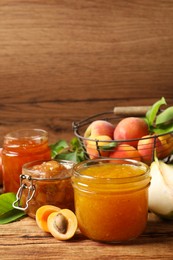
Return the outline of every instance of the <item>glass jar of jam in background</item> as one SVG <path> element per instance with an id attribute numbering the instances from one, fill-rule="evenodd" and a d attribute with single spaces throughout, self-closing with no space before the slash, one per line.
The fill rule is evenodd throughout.
<path id="1" fill-rule="evenodd" d="M 62 209 L 67 208 L 74 211 L 74 195 L 73 188 L 71 182 L 72 168 L 74 164 L 72 161 L 58 160 L 53 159 L 46 161 L 43 160 L 39 161 L 34 161 L 23 165 L 22 170 L 21 180 L 20 187 L 17 193 L 16 198 L 17 198 L 13 205 L 16 209 L 24 210 L 30 217 L 35 218 L 35 215 L 38 208 L 44 205 L 48 204 L 56 206 Z"/>
<path id="2" fill-rule="evenodd" d="M 75 210 L 78 221 L 79 228 L 85 236 L 93 240 L 113 243 L 127 241 L 138 237 L 145 229 L 147 223 L 148 209 L 148 189 L 150 181 L 148 166 L 143 163 L 132 160 L 125 159 L 120 161 L 119 159 L 105 159 L 101 159 L 89 160 L 75 165 L 73 170 L 72 183 L 74 190 L 74 194 Z"/>
<path id="3" fill-rule="evenodd" d="M 39 129 L 21 129 L 23 130 L 18 130 L 7 134 L 4 138 L 3 148 L 2 153 L 3 177 L 3 192 L 12 192 L 16 193 L 19 187 L 20 181 L 20 177 L 19 177 L 22 172 L 22 168 L 23 164 L 31 161 L 44 159 L 46 160 L 51 158 L 51 153 L 50 149 L 48 145 L 48 134 L 45 130 Z"/>

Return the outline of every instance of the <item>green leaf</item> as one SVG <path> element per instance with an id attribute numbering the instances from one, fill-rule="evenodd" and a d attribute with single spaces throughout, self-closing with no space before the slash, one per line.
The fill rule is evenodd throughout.
<path id="1" fill-rule="evenodd" d="M 173 131 L 173 123 L 170 125 L 160 125 L 155 128 L 153 128 L 153 132 L 157 134 L 165 134 Z"/>
<path id="2" fill-rule="evenodd" d="M 15 201 L 16 197 L 15 193 L 12 193 L 8 192 L 10 193 L 5 193 L 0 195 L 0 216 L 10 210 L 13 209 L 12 203 Z"/>
<path id="3" fill-rule="evenodd" d="M 118 142 L 110 142 L 110 143 L 104 146 L 100 146 L 99 149 L 103 151 L 106 151 L 116 147 L 118 144 Z"/>
<path id="4" fill-rule="evenodd" d="M 12 209 L 1 215 L 0 216 L 0 224 L 6 224 L 12 222 L 13 222 L 20 219 L 26 215 L 27 214 L 23 212 L 23 211 L 15 209 Z"/>
<path id="5" fill-rule="evenodd" d="M 73 151 L 74 150 L 75 150 L 81 147 L 79 140 L 75 137 L 71 140 L 71 142 L 70 143 Z"/>
<path id="6" fill-rule="evenodd" d="M 52 159 L 54 159 L 58 153 L 62 152 L 63 150 L 68 148 L 69 147 L 68 143 L 64 140 L 60 140 L 54 144 L 51 144 L 50 147 L 51 151 L 51 155 Z"/>
<path id="7" fill-rule="evenodd" d="M 162 124 L 170 121 L 173 120 L 173 106 L 170 107 L 166 109 L 157 116 L 156 121 L 156 125 Z"/>
<path id="8" fill-rule="evenodd" d="M 151 125 L 152 127 L 156 119 L 156 116 L 159 110 L 162 105 L 166 105 L 167 104 L 164 97 L 162 97 L 162 98 L 153 104 L 151 108 L 147 111 L 146 116 L 146 118 L 148 122 L 149 127 L 150 129 Z"/>
<path id="9" fill-rule="evenodd" d="M 60 141 L 55 143 L 55 144 L 50 145 L 52 157 L 52 159 L 67 160 L 75 162 L 80 162 L 84 160 L 85 160 L 85 155 L 80 143 L 77 137 L 73 137 L 69 144 L 64 140 L 60 140 Z"/>
<path id="10" fill-rule="evenodd" d="M 82 153 L 79 153 L 76 151 L 73 152 L 63 153 L 57 155 L 56 158 L 57 159 L 63 160 L 67 160 L 72 161 L 76 163 L 82 161 L 83 157 Z"/>
<path id="11" fill-rule="evenodd" d="M 67 153 L 61 153 L 56 156 L 56 159 L 63 160 L 67 160 L 74 161 L 75 163 L 76 159 L 76 155 L 75 152 L 69 152 Z"/>
<path id="12" fill-rule="evenodd" d="M 22 217 L 26 215 L 26 213 L 20 210 L 14 209 L 12 205 L 13 203 L 16 199 L 16 195 L 13 193 L 12 193 L 8 192 L 10 193 L 5 193 L 0 195 L 0 224 L 5 224 L 13 221 L 18 220 Z"/>

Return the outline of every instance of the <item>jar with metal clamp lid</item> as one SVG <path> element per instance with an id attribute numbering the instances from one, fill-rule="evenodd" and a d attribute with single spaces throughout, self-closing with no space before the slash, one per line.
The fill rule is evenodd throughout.
<path id="1" fill-rule="evenodd" d="M 20 187 L 16 195 L 16 201 L 13 203 L 13 207 L 22 210 L 26 212 L 30 217 L 35 218 L 35 215 L 38 208 L 44 205 L 52 205 L 56 206 L 60 208 L 67 208 L 74 211 L 74 199 L 73 190 L 71 182 L 71 174 L 72 168 L 74 164 L 72 161 L 60 160 L 61 161 L 54 160 L 50 160 L 46 161 L 40 160 L 42 161 L 34 161 L 23 165 L 22 172 L 20 176 Z"/>

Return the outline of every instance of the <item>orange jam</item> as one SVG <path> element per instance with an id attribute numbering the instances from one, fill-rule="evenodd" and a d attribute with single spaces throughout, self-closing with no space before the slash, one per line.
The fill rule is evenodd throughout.
<path id="1" fill-rule="evenodd" d="M 129 160 L 124 160 L 124 164 L 118 164 L 115 159 L 110 161 L 107 159 L 98 159 L 84 162 L 77 164 L 74 168 L 72 180 L 74 189 L 75 209 L 79 227 L 82 233 L 89 238 L 97 241 L 110 242 L 117 242 L 126 241 L 137 237 L 144 231 L 147 222 L 148 208 L 148 189 L 150 178 L 148 170 L 148 166 L 140 162 Z"/>
<path id="2" fill-rule="evenodd" d="M 6 135 L 4 139 L 2 154 L 3 176 L 3 192 L 12 192 L 16 193 L 19 187 L 20 183 L 20 177 L 19 177 L 22 172 L 22 168 L 23 164 L 31 161 L 44 159 L 46 160 L 51 158 L 51 153 L 50 149 L 48 145 L 48 135 L 46 131 L 39 129 L 29 129 L 25 130 L 21 130 L 15 131 Z"/>
<path id="3" fill-rule="evenodd" d="M 22 168 L 21 183 L 20 187 L 17 194 L 17 200 L 13 205 L 14 207 L 25 211 L 30 217 L 35 218 L 36 212 L 38 208 L 44 205 L 53 205 L 63 209 L 63 208 L 67 208 L 74 211 L 74 195 L 73 188 L 71 182 L 71 173 L 74 163 L 70 161 L 62 160 L 59 161 L 55 160 L 48 160 L 46 161 L 43 160 L 39 161 L 35 161 L 24 164 Z"/>

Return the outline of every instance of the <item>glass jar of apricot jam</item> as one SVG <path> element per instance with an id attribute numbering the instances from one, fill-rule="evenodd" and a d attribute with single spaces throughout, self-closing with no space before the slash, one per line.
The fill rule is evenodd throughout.
<path id="1" fill-rule="evenodd" d="M 19 177 L 22 172 L 22 168 L 23 164 L 31 161 L 44 159 L 46 160 L 51 158 L 51 153 L 50 149 L 48 145 L 48 134 L 45 130 L 39 129 L 22 129 L 7 134 L 4 138 L 3 148 L 2 153 L 3 177 L 3 192 L 12 192 L 16 193 L 19 187 L 20 181 L 20 177 Z"/>
<path id="2" fill-rule="evenodd" d="M 150 181 L 149 167 L 143 163 L 126 159 L 122 160 L 101 158 L 100 159 L 90 160 L 76 164 L 73 169 L 72 183 L 74 191 L 75 210 L 80 231 L 87 237 L 93 240 L 110 243 L 122 242 L 130 240 L 135 238 L 142 234 L 145 229 L 147 223 L 148 209 L 148 189 Z"/>
<path id="3" fill-rule="evenodd" d="M 64 160 L 57 160 L 53 159 L 48 161 L 43 160 L 35 161 L 24 164 L 22 168 L 22 173 L 20 176 L 20 187 L 16 195 L 16 200 L 13 204 L 13 207 L 22 210 L 26 212 L 30 217 L 35 218 L 36 212 L 38 208 L 44 205 L 53 205 L 58 207 L 62 209 L 66 208 L 74 211 L 74 195 L 73 188 L 71 182 L 72 168 L 75 162 Z"/>

